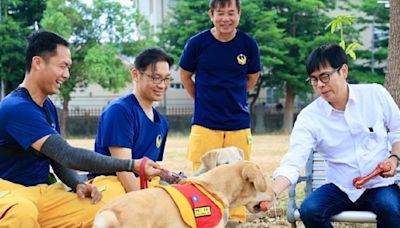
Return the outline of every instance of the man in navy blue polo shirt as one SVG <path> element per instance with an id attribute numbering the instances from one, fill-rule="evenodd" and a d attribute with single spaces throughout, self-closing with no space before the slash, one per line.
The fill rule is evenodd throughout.
<path id="1" fill-rule="evenodd" d="M 26 54 L 25 78 L 18 88 L 12 92 L 0 102 L 0 222 L 2 226 L 9 227 L 91 227 L 95 213 L 106 202 L 102 200 L 102 195 L 93 185 L 82 182 L 74 169 L 86 171 L 135 171 L 139 169 L 141 160 L 123 159 L 112 158 L 71 146 L 61 137 L 56 108 L 48 96 L 57 93 L 62 85 L 69 77 L 69 68 L 72 63 L 68 42 L 54 33 L 43 31 L 37 31 L 29 36 Z M 71 188 L 75 193 L 65 191 L 64 186 L 60 183 L 48 185 L 50 164 L 61 181 Z M 159 174 L 158 165 L 150 160 L 144 169 L 149 177 Z"/>

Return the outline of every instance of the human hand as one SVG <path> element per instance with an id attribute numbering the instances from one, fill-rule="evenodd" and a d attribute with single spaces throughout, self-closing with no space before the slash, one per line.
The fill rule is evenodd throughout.
<path id="1" fill-rule="evenodd" d="M 146 160 L 144 166 L 144 172 L 147 179 L 150 179 L 156 176 L 160 176 L 159 175 L 161 171 L 160 168 L 160 165 L 150 159 L 146 158 L 141 158 L 143 159 L 135 159 L 134 164 L 134 170 L 132 171 L 140 171 L 140 167 L 143 160 Z"/>
<path id="2" fill-rule="evenodd" d="M 101 200 L 103 196 L 101 192 L 93 185 L 91 184 L 87 184 L 81 183 L 77 185 L 76 189 L 76 193 L 80 199 L 81 197 L 82 199 L 86 197 L 91 198 L 92 205 L 93 204 L 97 204 Z"/>
<path id="3" fill-rule="evenodd" d="M 160 183 L 164 182 L 164 183 L 168 185 L 169 184 L 175 184 L 179 183 L 182 179 L 186 179 L 186 177 L 181 171 L 179 174 L 174 172 L 172 172 L 164 168 L 161 168 L 161 171 L 159 175 L 160 177 Z"/>
<path id="4" fill-rule="evenodd" d="M 258 206 L 260 211 L 262 211 L 266 212 L 272 209 L 276 209 L 275 208 L 274 206 L 278 204 L 279 200 L 278 196 L 275 191 L 274 192 L 271 188 L 269 194 L 269 199 L 265 200 L 260 202 Z"/>
<path id="5" fill-rule="evenodd" d="M 385 160 L 378 164 L 376 168 L 369 174 L 365 176 L 360 176 L 353 179 L 353 185 L 358 189 L 359 189 L 363 188 L 365 183 L 366 183 L 371 179 L 378 175 L 384 176 L 386 174 L 394 172 L 390 161 L 387 160 L 389 159 L 385 159 Z"/>
<path id="6" fill-rule="evenodd" d="M 389 167 L 385 169 L 384 170 L 381 174 L 382 177 L 392 177 L 396 175 L 397 173 L 397 168 L 398 162 L 396 157 L 391 157 L 383 161 L 379 164 L 379 166 L 384 167 Z M 389 168 L 390 165 L 390 170 Z"/>

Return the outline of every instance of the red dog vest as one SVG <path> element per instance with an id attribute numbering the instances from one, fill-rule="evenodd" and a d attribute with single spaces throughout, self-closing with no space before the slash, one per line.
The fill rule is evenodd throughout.
<path id="1" fill-rule="evenodd" d="M 185 185 L 175 184 L 177 185 L 165 186 L 156 186 L 162 188 L 168 192 L 172 198 L 179 209 L 183 220 L 184 220 L 187 225 L 193 228 L 204 228 L 215 227 L 221 221 L 224 208 L 220 201 L 207 192 L 205 189 L 198 185 L 194 184 L 183 184 Z"/>

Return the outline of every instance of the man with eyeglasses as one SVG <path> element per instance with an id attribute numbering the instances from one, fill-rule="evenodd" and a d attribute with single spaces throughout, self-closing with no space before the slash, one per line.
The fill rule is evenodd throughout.
<path id="1" fill-rule="evenodd" d="M 376 84 L 365 84 L 353 85 L 346 82 L 348 75 L 347 57 L 343 49 L 337 44 L 319 46 L 308 57 L 306 68 L 309 76 L 308 80 L 319 97 L 300 112 L 298 116 L 291 135 L 289 151 L 283 158 L 280 165 L 274 172 L 272 188 L 277 195 L 296 182 L 304 166 L 311 151 L 318 151 L 326 162 L 326 168 L 327 184 L 323 185 L 309 195 L 303 202 L 300 208 L 301 218 L 306 227 L 313 227 L 317 228 L 332 227 L 328 218 L 345 210 L 366 210 L 374 212 L 377 216 L 378 227 L 398 227 L 400 223 L 400 193 L 399 186 L 394 183 L 400 150 L 400 111 L 393 99 L 383 86 Z M 390 171 L 385 172 L 366 183 L 361 189 L 357 189 L 352 182 L 355 177 L 369 175 L 377 166 L 384 164 L 390 166 Z"/>
<path id="2" fill-rule="evenodd" d="M 95 143 L 95 152 L 105 155 L 123 159 L 141 158 L 147 157 L 155 161 L 162 161 L 169 127 L 166 118 L 163 116 L 153 107 L 154 103 L 161 100 L 165 94 L 172 79 L 170 69 L 173 64 L 173 58 L 159 48 L 148 48 L 137 55 L 134 62 L 134 67 L 131 72 L 132 79 L 135 83 L 135 87 L 134 91 L 111 102 L 101 115 Z M 94 185 L 99 187 L 104 186 L 108 189 L 112 189 L 112 195 L 119 195 L 140 189 L 140 182 L 139 178 L 129 172 L 92 172 L 87 175 Z"/>

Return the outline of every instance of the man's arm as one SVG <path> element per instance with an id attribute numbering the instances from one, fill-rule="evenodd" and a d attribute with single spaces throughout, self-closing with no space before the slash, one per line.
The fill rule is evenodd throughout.
<path id="1" fill-rule="evenodd" d="M 275 196 L 278 196 L 284 191 L 291 185 L 290 180 L 283 176 L 277 176 L 273 181 L 272 185 L 272 189 L 275 194 Z"/>
<path id="2" fill-rule="evenodd" d="M 391 154 L 388 159 L 383 161 L 382 163 L 385 163 L 386 161 L 390 162 L 391 167 L 390 171 L 386 172 L 383 172 L 381 175 L 385 177 L 392 177 L 396 175 L 397 173 L 397 168 L 399 164 L 400 152 L 400 142 L 397 142 L 392 145 L 392 149 Z"/>
<path id="3" fill-rule="evenodd" d="M 131 172 L 117 172 L 117 176 L 118 178 L 127 193 L 128 192 L 135 191 L 140 189 L 140 182 L 138 178 Z M 131 149 L 130 148 L 116 147 L 109 147 L 110 152 L 112 156 L 117 158 L 124 159 L 131 159 L 132 155 Z"/>
<path id="4" fill-rule="evenodd" d="M 251 91 L 249 90 L 253 89 L 257 82 L 260 75 L 260 72 L 256 72 L 258 73 L 248 74 L 247 85 L 247 91 Z"/>
<path id="5" fill-rule="evenodd" d="M 45 136 L 33 143 L 32 147 L 52 159 L 59 163 L 63 166 L 72 169 L 87 171 L 100 172 L 134 171 L 138 171 L 139 170 L 142 159 L 133 160 L 129 159 L 120 159 L 102 155 L 89 150 L 73 147 L 66 142 L 59 134 Z M 160 174 L 159 165 L 153 161 L 149 160 L 146 164 L 145 169 L 146 176 L 150 178 Z"/>
<path id="6" fill-rule="evenodd" d="M 179 72 L 181 80 L 181 81 L 183 84 L 189 95 L 194 99 L 195 97 L 195 87 L 194 82 L 192 76 L 193 76 L 193 72 L 190 72 L 185 70 L 181 68 L 179 68 Z"/>
<path id="7" fill-rule="evenodd" d="M 52 168 L 53 168 L 54 172 L 59 179 L 65 184 L 69 187 L 75 192 L 76 190 L 77 185 L 84 182 L 80 177 L 76 171 L 74 170 L 63 167 L 62 165 L 55 161 L 50 159 L 50 163 Z"/>
<path id="8" fill-rule="evenodd" d="M 50 159 L 50 163 L 55 173 L 60 180 L 69 187 L 79 196 L 77 197 L 83 198 L 87 197 L 91 198 L 91 202 L 96 205 L 102 199 L 102 195 L 94 185 L 88 184 L 84 183 L 84 182 L 75 170 L 69 169 L 64 167 L 60 164 Z"/>

